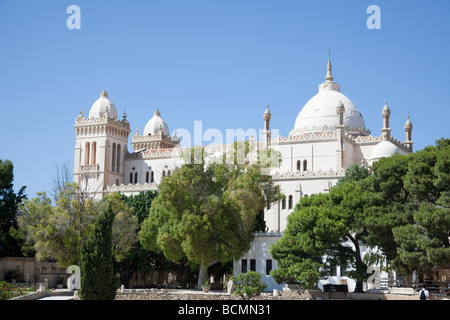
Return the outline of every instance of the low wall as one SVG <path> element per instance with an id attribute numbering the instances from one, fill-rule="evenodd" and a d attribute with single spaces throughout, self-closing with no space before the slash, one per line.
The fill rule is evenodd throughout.
<path id="1" fill-rule="evenodd" d="M 334 292 L 323 292 L 319 290 L 293 290 L 285 292 L 281 291 L 276 295 L 272 293 L 263 293 L 251 300 L 419 300 L 418 294 L 401 294 L 379 293 L 356 293 Z M 224 292 L 212 291 L 205 293 L 201 291 L 189 290 L 161 289 L 127 289 L 122 292 L 118 290 L 115 300 L 241 300 L 240 296 L 229 294 Z M 440 300 L 445 297 L 434 296 L 430 296 L 430 300 Z"/>

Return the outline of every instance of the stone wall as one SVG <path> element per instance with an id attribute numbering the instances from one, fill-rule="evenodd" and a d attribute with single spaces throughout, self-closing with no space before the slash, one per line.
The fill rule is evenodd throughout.
<path id="1" fill-rule="evenodd" d="M 62 275 L 65 277 L 64 282 L 69 275 L 66 273 L 66 269 L 59 267 L 56 262 L 46 261 L 40 261 L 34 258 L 20 257 L 2 257 L 0 260 L 0 281 L 4 280 L 6 273 L 11 270 L 17 270 L 22 275 L 22 279 L 18 279 L 17 283 L 24 283 L 28 282 L 29 285 L 35 285 L 38 283 L 45 283 L 48 288 L 56 288 L 58 276 Z M 26 280 L 28 275 L 28 281 Z"/>
<path id="2" fill-rule="evenodd" d="M 419 300 L 418 294 L 400 294 L 378 293 L 356 293 L 334 292 L 323 292 L 319 290 L 292 290 L 290 291 L 281 291 L 277 294 L 269 293 L 263 293 L 251 300 Z M 127 289 L 122 292 L 118 291 L 115 299 L 118 300 L 241 300 L 240 296 L 229 294 L 225 292 L 217 292 L 217 291 L 205 293 L 201 291 L 189 290 L 155 289 Z M 435 297 L 431 296 L 431 300 L 439 300 L 444 297 Z"/>
<path id="3" fill-rule="evenodd" d="M 252 299 L 252 300 L 419 300 L 418 294 L 369 293 L 356 293 L 334 292 L 323 292 L 319 290 L 292 290 L 288 291 L 281 291 L 277 294 L 269 293 L 264 293 Z M 118 290 L 115 300 L 241 300 L 240 296 L 218 291 L 212 291 L 205 293 L 201 291 L 191 290 L 167 289 L 126 289 L 122 291 Z M 430 300 L 441 300 L 445 298 L 444 296 L 430 295 Z M 74 300 L 79 300 L 79 297 L 75 294 Z"/>
<path id="4" fill-rule="evenodd" d="M 243 300 L 240 296 L 218 291 L 211 291 L 207 293 L 201 291 L 193 290 L 165 289 L 127 289 L 122 291 L 118 290 L 115 300 Z M 268 293 L 263 293 L 253 298 L 252 300 L 313 300 L 314 298 L 309 291 L 294 291 L 290 292 L 279 292 L 278 294 Z M 80 300 L 76 291 L 73 300 Z"/>

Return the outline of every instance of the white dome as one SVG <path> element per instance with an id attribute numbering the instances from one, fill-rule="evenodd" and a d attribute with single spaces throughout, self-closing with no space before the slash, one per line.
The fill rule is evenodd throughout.
<path id="1" fill-rule="evenodd" d="M 159 110 L 155 110 L 153 117 L 149 120 L 144 129 L 143 135 L 145 136 L 157 134 L 160 130 L 161 129 L 164 134 L 168 136 L 170 135 L 169 128 L 166 122 L 161 118 Z"/>
<path id="2" fill-rule="evenodd" d="M 336 108 L 342 101 L 345 108 L 344 117 L 344 122 L 345 130 L 350 134 L 366 134 L 365 122 L 362 115 L 350 99 L 340 92 L 340 85 L 333 81 L 334 77 L 331 74 L 331 61 L 328 62 L 326 81 L 319 85 L 319 92 L 307 102 L 297 116 L 292 134 L 295 135 L 320 131 L 334 130 L 338 124 L 338 116 Z"/>
<path id="3" fill-rule="evenodd" d="M 117 120 L 118 116 L 117 110 L 114 104 L 108 98 L 108 93 L 104 91 L 103 91 L 99 99 L 95 101 L 90 110 L 89 114 L 89 118 L 98 118 L 102 117 L 105 113 L 107 108 L 108 109 L 108 113 L 110 117 L 116 118 Z"/>
<path id="4" fill-rule="evenodd" d="M 388 157 L 400 152 L 398 148 L 391 142 L 387 141 L 382 141 L 375 146 L 372 151 L 370 160 L 374 161 L 379 159 L 383 157 Z"/>
<path id="5" fill-rule="evenodd" d="M 339 104 L 341 100 L 345 108 L 344 119 L 344 125 L 349 133 L 360 133 L 366 130 L 364 120 L 361 114 L 350 99 L 343 94 L 337 91 L 321 91 L 306 103 L 298 115 L 294 127 L 294 131 L 300 133 L 319 131 L 334 130 L 338 122 L 338 118 L 336 108 Z"/>

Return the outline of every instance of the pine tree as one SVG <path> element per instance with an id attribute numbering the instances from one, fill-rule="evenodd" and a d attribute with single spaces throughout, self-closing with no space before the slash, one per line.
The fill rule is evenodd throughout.
<path id="1" fill-rule="evenodd" d="M 114 258 L 112 244 L 112 227 L 115 216 L 110 204 L 99 216 L 94 226 L 94 229 L 87 240 L 83 244 L 81 250 L 80 268 L 81 274 L 79 295 L 84 300 L 114 300 L 117 289 L 119 286 L 119 275 L 114 269 Z"/>

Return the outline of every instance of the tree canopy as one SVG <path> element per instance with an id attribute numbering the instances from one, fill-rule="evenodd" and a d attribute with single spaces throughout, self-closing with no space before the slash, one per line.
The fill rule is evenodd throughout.
<path id="1" fill-rule="evenodd" d="M 254 236 L 256 217 L 259 212 L 268 202 L 272 202 L 280 197 L 279 187 L 274 186 L 269 176 L 261 175 L 261 166 L 257 164 L 221 163 L 214 162 L 206 164 L 204 159 L 195 159 L 199 153 L 192 152 L 190 161 L 174 171 L 171 175 L 163 179 L 160 184 L 158 197 L 154 200 L 148 217 L 143 223 L 139 234 L 142 245 L 146 248 L 159 252 L 163 252 L 168 259 L 175 261 L 185 257 L 190 261 L 199 265 L 200 270 L 198 281 L 198 287 L 203 284 L 208 267 L 217 262 L 225 263 L 234 258 L 238 258 L 249 249 Z"/>
<path id="2" fill-rule="evenodd" d="M 337 264 L 351 267 L 351 271 L 346 273 L 357 281 L 356 291 L 362 290 L 361 284 L 367 277 L 366 269 L 368 263 L 381 263 L 407 276 L 407 281 L 411 279 L 411 274 L 414 269 L 425 273 L 435 267 L 450 267 L 450 139 L 439 139 L 434 146 L 430 146 L 409 155 L 396 154 L 390 157 L 381 158 L 373 164 L 369 171 L 363 167 L 352 166 L 347 170 L 344 178 L 326 194 L 319 194 L 301 199 L 295 210 L 288 218 L 288 224 L 284 234 L 280 241 L 271 247 L 271 254 L 277 261 L 278 269 L 271 272 L 277 282 L 299 283 L 307 287 L 314 285 L 319 279 L 331 274 L 330 268 Z M 371 247 L 373 251 L 362 258 L 359 249 L 358 243 Z M 343 244 L 349 240 L 353 245 L 351 250 Z"/>
<path id="3" fill-rule="evenodd" d="M 83 243 L 88 237 L 99 214 L 104 210 L 105 206 L 110 205 L 115 214 L 113 229 L 113 243 L 115 247 L 116 260 L 121 261 L 137 240 L 137 218 L 132 214 L 132 210 L 121 201 L 121 196 L 116 193 L 108 195 L 100 201 L 94 201 L 84 196 L 78 192 L 78 186 L 74 183 L 61 190 L 56 204 L 52 205 L 51 199 L 44 192 L 38 193 L 38 197 L 24 202 L 18 214 L 18 223 L 25 237 L 25 242 L 28 246 L 32 246 L 36 252 L 36 257 L 40 259 L 52 258 L 56 260 L 61 267 L 66 267 L 73 264 L 78 265 L 80 257 L 80 249 Z"/>
<path id="4" fill-rule="evenodd" d="M 14 177 L 13 168 L 14 167 L 12 162 L 8 160 L 0 160 L 0 256 L 22 256 L 21 248 L 22 244 L 14 235 L 16 235 L 18 231 L 17 219 L 16 218 L 18 207 L 22 201 L 26 199 L 25 187 L 21 187 L 17 193 L 14 191 L 13 184 Z"/>
<path id="5" fill-rule="evenodd" d="M 347 177 L 345 181 L 332 188 L 328 194 L 318 194 L 302 198 L 288 218 L 288 223 L 285 231 L 280 241 L 272 245 L 270 249 L 271 254 L 277 261 L 278 268 L 270 272 L 278 283 L 285 282 L 299 284 L 305 287 L 310 288 L 316 284 L 319 279 L 331 274 L 338 265 L 353 268 L 348 272 L 357 282 L 356 291 L 362 291 L 362 282 L 367 278 L 366 271 L 367 267 L 362 260 L 359 248 L 359 243 L 366 232 L 362 222 L 363 216 L 364 192 L 356 182 Z M 351 168 L 348 172 L 353 173 L 355 168 Z"/>

